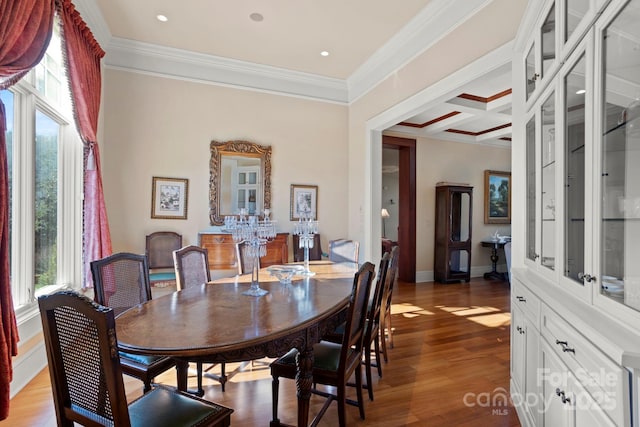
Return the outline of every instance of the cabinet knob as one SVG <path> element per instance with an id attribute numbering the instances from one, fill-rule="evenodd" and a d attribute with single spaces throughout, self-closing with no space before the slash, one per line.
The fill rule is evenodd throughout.
<path id="1" fill-rule="evenodd" d="M 589 283 L 593 281 L 594 282 L 596 281 L 596 277 L 588 274 L 584 274 L 583 272 L 579 272 L 578 274 L 578 278 L 581 280 L 583 280 L 589 282 Z"/>

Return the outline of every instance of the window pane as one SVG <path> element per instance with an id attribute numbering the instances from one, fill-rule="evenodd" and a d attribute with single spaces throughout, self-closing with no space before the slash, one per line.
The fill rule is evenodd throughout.
<path id="1" fill-rule="evenodd" d="M 43 59 L 36 67 L 35 71 L 36 79 L 36 88 L 48 101 L 57 106 L 61 106 L 63 100 L 61 94 L 63 91 L 62 82 L 65 81 L 63 61 L 58 21 L 56 20 L 53 27 L 53 31 L 50 43 Z"/>
<path id="2" fill-rule="evenodd" d="M 58 190 L 58 149 L 59 125 L 49 117 L 39 111 L 36 111 L 35 159 L 34 202 L 35 215 L 34 234 L 35 253 L 34 274 L 35 289 L 48 285 L 56 284 L 57 270 L 57 236 Z"/>
<path id="3" fill-rule="evenodd" d="M 8 173 L 9 195 L 9 265 L 11 265 L 11 241 L 12 229 L 13 181 L 13 138 L 14 116 L 14 97 L 13 93 L 7 90 L 0 90 L 0 98 L 5 107 L 6 119 L 6 130 L 5 134 L 6 140 L 6 144 Z M 10 267 L 10 275 L 12 271 Z"/>

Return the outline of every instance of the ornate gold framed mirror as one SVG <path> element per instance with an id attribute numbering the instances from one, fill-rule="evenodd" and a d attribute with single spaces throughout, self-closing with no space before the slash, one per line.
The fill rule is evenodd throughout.
<path id="1" fill-rule="evenodd" d="M 211 225 L 223 225 L 225 215 L 238 215 L 242 208 L 247 215 L 262 215 L 266 209 L 270 209 L 271 199 L 271 147 L 244 141 L 231 141 L 223 142 L 211 141 L 210 146 L 210 211 L 209 216 Z"/>

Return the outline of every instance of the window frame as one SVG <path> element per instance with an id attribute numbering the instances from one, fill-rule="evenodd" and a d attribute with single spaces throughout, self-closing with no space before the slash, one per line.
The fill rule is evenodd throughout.
<path id="1" fill-rule="evenodd" d="M 82 285 L 83 173 L 83 145 L 75 126 L 71 109 L 65 112 L 60 109 L 70 106 L 70 102 L 57 107 L 49 102 L 35 87 L 35 69 L 9 89 L 13 94 L 14 101 L 13 122 L 13 154 L 11 217 L 11 256 L 10 263 L 12 294 L 18 324 L 37 313 L 37 297 L 64 288 L 80 289 Z M 58 153 L 57 167 L 58 171 L 57 256 L 57 266 L 56 283 L 35 290 L 34 269 L 35 248 L 34 235 L 35 208 L 34 197 L 35 113 L 37 109 L 59 124 Z M 68 86 L 65 80 L 61 86 L 68 94 Z"/>

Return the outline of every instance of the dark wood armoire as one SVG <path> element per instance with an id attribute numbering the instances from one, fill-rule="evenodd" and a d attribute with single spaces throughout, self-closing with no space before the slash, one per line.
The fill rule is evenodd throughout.
<path id="1" fill-rule="evenodd" d="M 436 187 L 435 243 L 434 266 L 434 280 L 443 283 L 462 281 L 470 282 L 472 223 L 472 207 L 473 187 L 468 185 L 460 184 L 438 183 Z"/>

